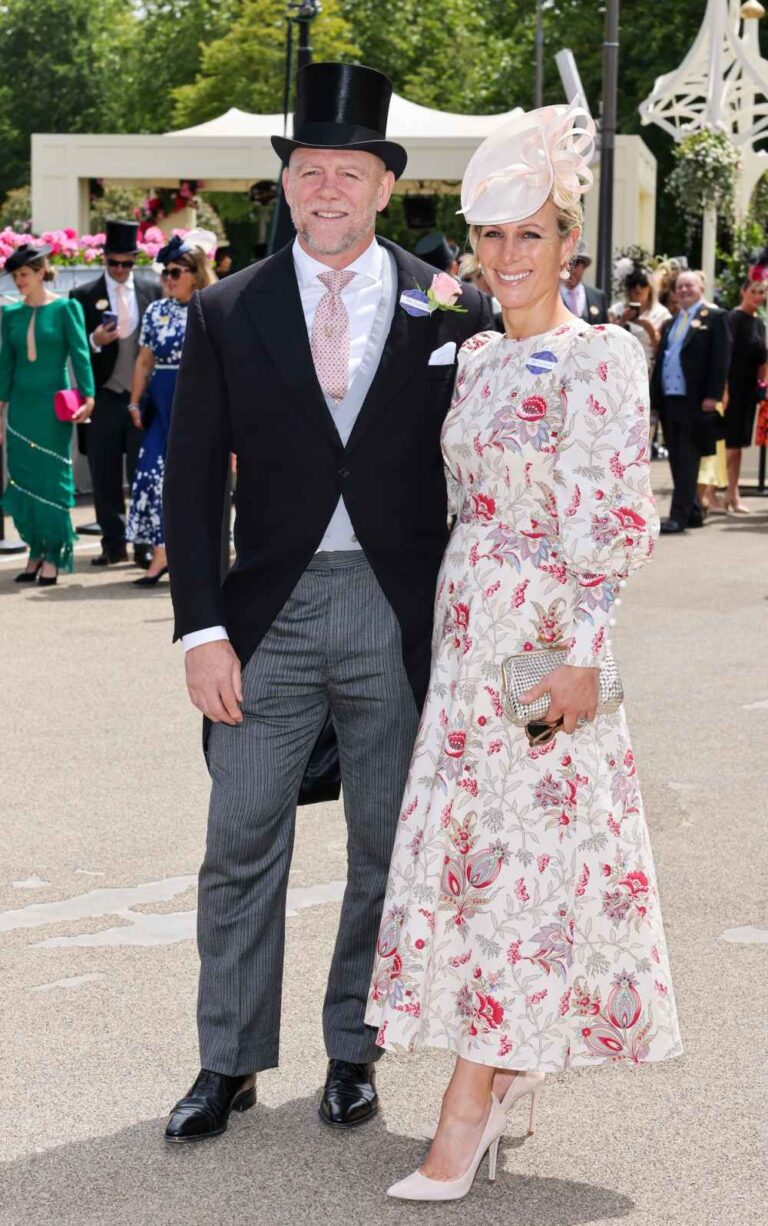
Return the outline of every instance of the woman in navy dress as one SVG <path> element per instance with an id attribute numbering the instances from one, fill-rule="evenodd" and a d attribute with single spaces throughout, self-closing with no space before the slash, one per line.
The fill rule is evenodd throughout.
<path id="1" fill-rule="evenodd" d="M 164 266 L 161 274 L 166 296 L 150 304 L 143 317 L 139 351 L 134 371 L 129 409 L 135 425 L 146 430 L 132 488 L 127 537 L 136 544 L 152 545 L 152 560 L 145 575 L 134 581 L 136 586 L 154 586 L 167 573 L 162 508 L 164 469 L 172 406 L 186 326 L 188 304 L 195 290 L 204 288 L 217 280 L 208 257 L 215 246 L 215 235 L 205 231 L 193 231 L 184 238 L 176 236 L 159 252 L 157 259 Z M 143 409 L 140 403 L 146 392 Z"/>

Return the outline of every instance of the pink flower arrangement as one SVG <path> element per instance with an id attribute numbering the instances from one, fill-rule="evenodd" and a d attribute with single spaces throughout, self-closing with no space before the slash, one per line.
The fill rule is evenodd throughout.
<path id="1" fill-rule="evenodd" d="M 105 233 L 79 234 L 72 228 L 64 228 L 40 233 L 37 241 L 52 248 L 49 260 L 51 264 L 61 266 L 80 266 L 99 263 L 104 253 Z M 147 265 L 152 263 L 160 250 L 168 241 L 168 237 L 158 226 L 148 226 L 138 242 L 137 265 Z M 7 258 L 21 245 L 36 241 L 35 236 L 25 233 L 19 233 L 7 226 L 0 234 L 0 269 L 4 268 Z M 177 229 L 172 232 L 183 237 L 189 230 Z"/>

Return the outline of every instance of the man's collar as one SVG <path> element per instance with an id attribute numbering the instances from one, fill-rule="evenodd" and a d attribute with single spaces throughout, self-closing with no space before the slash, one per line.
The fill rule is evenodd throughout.
<path id="1" fill-rule="evenodd" d="M 110 286 L 117 291 L 122 283 L 124 285 L 130 290 L 134 290 L 134 276 L 132 270 L 126 282 L 118 282 L 111 277 L 107 268 L 105 266 L 104 273 L 108 286 Z"/>
<path id="2" fill-rule="evenodd" d="M 343 271 L 353 272 L 359 277 L 374 283 L 381 280 L 384 255 L 383 250 L 374 237 L 369 246 L 357 259 L 345 267 Z M 302 248 L 297 237 L 293 245 L 293 258 L 300 287 L 305 288 L 315 277 L 333 270 L 329 266 L 314 258 Z"/>

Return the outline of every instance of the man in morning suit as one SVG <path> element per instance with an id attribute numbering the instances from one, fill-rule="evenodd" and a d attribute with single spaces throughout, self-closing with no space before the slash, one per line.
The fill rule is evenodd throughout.
<path id="1" fill-rule="evenodd" d="M 437 575 L 447 539 L 447 504 L 439 435 L 451 398 L 458 346 L 470 335 L 492 326 L 490 311 L 476 290 L 461 287 L 462 312 L 406 313 L 400 297 L 431 286 L 435 270 L 392 243 L 375 239 L 375 223 L 406 163 L 406 151 L 385 137 L 391 82 L 375 70 L 347 64 L 313 63 L 298 73 L 293 141 L 274 136 L 272 144 L 287 166 L 282 181 L 297 232 L 296 241 L 266 260 L 195 296 L 191 304 L 167 456 L 164 517 L 177 634 L 183 641 L 190 699 L 212 722 L 206 753 L 213 780 L 206 852 L 200 876 L 198 937 L 201 962 L 198 1013 L 202 1072 L 171 1114 L 166 1139 L 190 1141 L 224 1131 L 231 1110 L 253 1105 L 256 1071 L 277 1066 L 286 897 L 297 795 L 306 764 L 329 709 L 337 731 L 348 833 L 348 883 L 322 1012 L 329 1063 L 320 1119 L 336 1127 L 363 1123 L 376 1112 L 374 1031 L 364 1025 L 365 1004 L 400 802 L 429 675 L 432 614 Z M 219 563 L 222 496 L 230 451 L 238 455 L 236 562 L 220 586 Z"/>
<path id="2" fill-rule="evenodd" d="M 102 553 L 91 561 L 92 565 L 101 567 L 127 560 L 124 484 L 124 455 L 128 484 L 132 484 L 141 443 L 141 431 L 134 426 L 128 408 L 133 370 L 138 351 L 141 320 L 146 307 L 163 294 L 156 278 L 134 275 L 138 238 L 138 222 L 108 219 L 106 226 L 103 273 L 97 279 L 71 291 L 70 296 L 80 302 L 84 310 L 96 388 L 95 409 L 87 431 L 87 451 L 93 486 L 95 511 L 102 533 Z M 143 545 L 135 545 L 134 556 L 139 565 L 148 566 L 151 549 Z M 105 311 L 117 317 L 108 327 L 104 322 Z"/>
<path id="3" fill-rule="evenodd" d="M 651 383 L 651 404 L 661 419 L 673 480 L 673 493 L 669 517 L 661 523 L 661 534 L 683 534 L 688 527 L 700 527 L 704 520 L 697 498 L 697 480 L 702 455 L 714 454 L 716 446 L 716 405 L 723 395 L 730 363 L 731 341 L 726 312 L 703 301 L 703 283 L 694 271 L 683 271 L 677 276 L 674 288 L 679 308 L 678 314 L 663 326 Z"/>
<path id="4" fill-rule="evenodd" d="M 594 325 L 608 323 L 608 313 L 605 293 L 600 289 L 584 284 L 583 279 L 585 271 L 592 264 L 592 258 L 582 244 L 572 260 L 568 280 L 561 286 L 561 295 L 568 309 L 575 315 Z"/>

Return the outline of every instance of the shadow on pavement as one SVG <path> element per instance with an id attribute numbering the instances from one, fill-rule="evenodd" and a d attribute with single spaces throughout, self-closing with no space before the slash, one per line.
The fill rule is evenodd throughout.
<path id="1" fill-rule="evenodd" d="M 391 1201 L 385 1197 L 386 1186 L 418 1165 L 426 1143 L 388 1132 L 381 1116 L 363 1129 L 338 1134 L 316 1122 L 316 1096 L 271 1109 L 260 1105 L 232 1122 L 225 1136 L 198 1145 L 169 1146 L 162 1140 L 165 1118 L 143 1122 L 112 1135 L 78 1142 L 0 1166 L 0 1221 L 18 1226 L 52 1223 L 58 1226 L 198 1226 L 311 1226 L 337 1222 L 346 1226 L 405 1226 L 433 1208 Z M 501 1169 L 495 1185 L 487 1182 L 485 1163 L 468 1200 L 439 1206 L 439 1221 L 475 1226 L 506 1220 L 533 1226 L 567 1226 L 626 1217 L 634 1207 L 632 1199 L 608 1188 L 561 1179 L 526 1178 Z M 522 1142 L 509 1138 L 500 1155 L 502 1165 Z"/>

